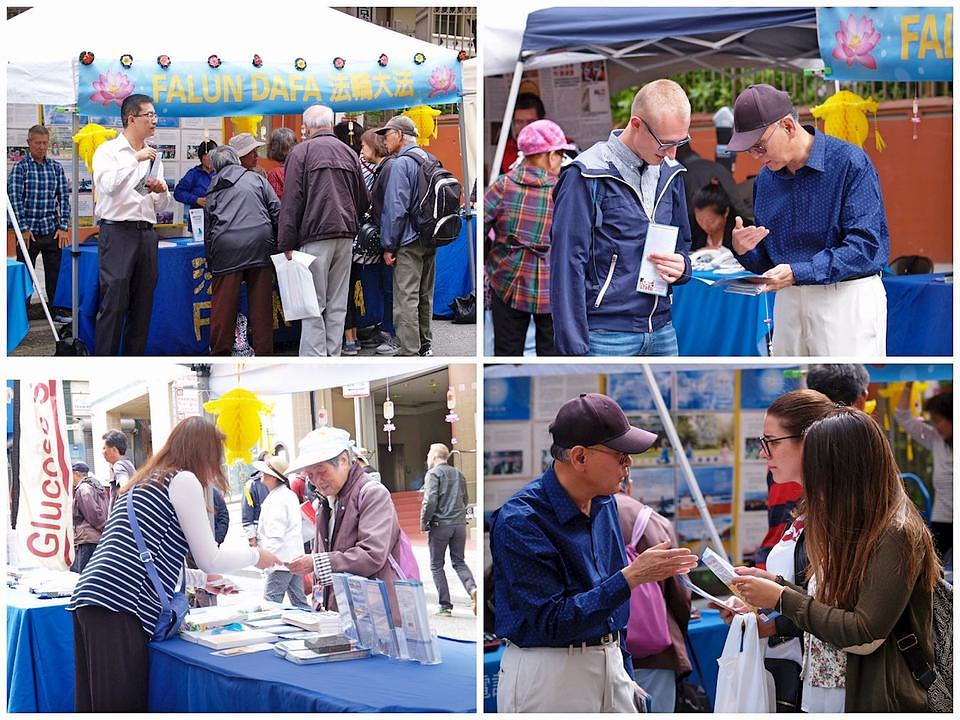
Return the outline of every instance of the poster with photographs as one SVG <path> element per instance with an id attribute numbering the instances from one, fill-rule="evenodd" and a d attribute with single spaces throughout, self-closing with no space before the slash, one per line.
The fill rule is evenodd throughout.
<path id="1" fill-rule="evenodd" d="M 732 515 L 733 509 L 734 475 L 732 467 L 693 467 L 695 479 L 702 495 L 707 509 L 712 516 Z M 678 471 L 678 501 L 676 515 L 678 519 L 687 519 L 699 517 L 699 511 L 694 500 L 692 492 L 682 471 Z"/>
<path id="2" fill-rule="evenodd" d="M 707 526 L 698 515 L 695 519 L 675 519 L 674 523 L 678 536 L 679 545 L 689 548 L 695 554 L 700 555 L 707 546 L 713 547 Z M 729 514 L 725 516 L 713 516 L 712 520 L 723 545 L 725 553 L 729 556 L 731 552 L 733 519 Z"/>
<path id="3" fill-rule="evenodd" d="M 740 455 L 741 460 L 748 461 L 762 461 L 760 454 L 760 437 L 763 431 L 764 412 L 740 412 L 740 440 L 741 444 Z"/>
<path id="4" fill-rule="evenodd" d="M 178 151 L 180 131 L 176 129 L 164 129 L 158 128 L 155 133 L 150 143 L 160 153 L 166 167 L 170 163 L 178 161 Z"/>
<path id="5" fill-rule="evenodd" d="M 676 510 L 676 472 L 674 467 L 634 467 L 629 471 L 633 486 L 632 496 L 651 507 L 658 513 L 668 518 L 674 518 Z"/>
<path id="6" fill-rule="evenodd" d="M 43 105 L 42 109 L 44 120 L 44 124 L 48 126 L 65 126 L 73 128 L 73 116 L 76 108 L 53 105 Z"/>
<path id="7" fill-rule="evenodd" d="M 689 461 L 693 464 L 718 465 L 729 465 L 733 463 L 733 449 L 735 435 L 733 413 L 699 413 L 697 414 L 682 414 L 675 417 L 676 429 Z"/>
<path id="8" fill-rule="evenodd" d="M 729 369 L 710 369 L 712 370 L 677 371 L 677 410 L 722 411 L 730 412 L 734 409 L 735 370 Z"/>
<path id="9" fill-rule="evenodd" d="M 617 402 L 626 414 L 642 412 L 656 412 L 656 407 L 645 374 L 641 373 L 619 373 L 607 375 L 607 394 Z M 655 370 L 653 374 L 658 387 L 668 410 L 672 407 L 672 396 L 673 372 L 669 370 Z"/>
<path id="10" fill-rule="evenodd" d="M 539 420 L 552 421 L 555 417 L 559 409 L 567 400 L 578 397 L 582 393 L 599 393 L 600 378 L 599 374 L 585 373 L 573 374 L 539 375 L 535 378 L 534 417 Z M 552 366 L 560 371 L 564 366 Z"/>
<path id="11" fill-rule="evenodd" d="M 748 512 L 753 511 L 766 511 L 768 491 L 767 482 L 767 467 L 765 463 L 748 462 L 741 464 L 739 475 L 739 491 L 742 499 L 741 509 Z"/>
<path id="12" fill-rule="evenodd" d="M 185 130 L 210 130 L 212 137 L 214 131 L 218 131 L 222 138 L 222 131 L 223 119 L 219 117 L 190 117 L 180 119 L 180 127 Z"/>
<path id="13" fill-rule="evenodd" d="M 27 142 L 27 129 L 8 128 L 7 133 L 7 137 L 6 152 L 8 167 L 17 163 L 26 158 L 29 154 L 29 148 Z"/>
<path id="14" fill-rule="evenodd" d="M 485 378 L 484 385 L 484 418 L 485 422 L 495 421 L 530 420 L 531 391 L 532 377 L 526 377 L 492 378 Z"/>
<path id="15" fill-rule="evenodd" d="M 7 103 L 7 129 L 19 128 L 23 128 L 23 137 L 24 143 L 26 135 L 25 130 L 40 123 L 41 116 L 39 106 L 34 104 Z"/>
<path id="16" fill-rule="evenodd" d="M 738 560 L 742 563 L 754 564 L 756 560 L 755 555 L 768 530 L 768 514 L 764 511 L 754 511 L 750 512 L 741 512 L 738 517 L 737 530 Z"/>
<path id="17" fill-rule="evenodd" d="M 532 442 L 531 433 L 531 425 L 527 423 L 484 423 L 484 476 L 495 479 L 507 477 L 528 477 L 534 474 L 530 455 Z"/>
<path id="18" fill-rule="evenodd" d="M 179 153 L 180 161 L 187 164 L 187 169 L 199 164 L 199 159 L 197 155 L 197 147 L 203 142 L 210 140 L 219 145 L 223 144 L 223 135 L 218 125 L 216 130 L 210 129 L 189 129 L 183 128 L 180 132 L 180 140 L 181 144 Z"/>
<path id="19" fill-rule="evenodd" d="M 659 415 L 654 412 L 649 413 L 631 414 L 627 416 L 631 425 L 644 429 L 657 435 L 658 439 L 654 446 L 643 453 L 632 456 L 634 466 L 648 466 L 667 465 L 674 462 L 673 451 Z"/>
<path id="20" fill-rule="evenodd" d="M 777 398 L 787 392 L 801 387 L 800 370 L 796 367 L 788 367 L 761 369 L 746 369 L 741 371 L 741 408 L 751 410 L 765 410 Z"/>
<path id="21" fill-rule="evenodd" d="M 552 437 L 549 431 L 549 422 L 534 422 L 532 428 L 533 466 L 532 471 L 532 475 L 536 476 L 547 470 L 553 460 L 550 454 L 550 448 L 552 444 Z"/>

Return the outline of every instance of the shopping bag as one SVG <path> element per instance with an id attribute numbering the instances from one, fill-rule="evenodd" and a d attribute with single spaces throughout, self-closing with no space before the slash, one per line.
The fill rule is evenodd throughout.
<path id="1" fill-rule="evenodd" d="M 307 253 L 294 251 L 289 261 L 283 252 L 270 256 L 275 267 L 285 320 L 289 321 L 306 318 L 320 317 L 321 313 L 312 276 L 308 267 L 316 258 Z"/>
<path id="2" fill-rule="evenodd" d="M 722 654 L 718 660 L 719 668 L 714 713 L 776 713 L 776 694 L 773 675 L 764 668 L 764 654 L 758 631 L 756 614 L 736 614 L 731 623 Z"/>

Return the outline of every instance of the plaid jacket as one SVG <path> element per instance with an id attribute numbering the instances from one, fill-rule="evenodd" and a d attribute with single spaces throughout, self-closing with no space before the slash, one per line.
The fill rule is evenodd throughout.
<path id="1" fill-rule="evenodd" d="M 494 239 L 485 265 L 490 288 L 506 305 L 521 311 L 539 314 L 550 313 L 549 267 L 550 233 L 553 211 L 552 189 L 556 179 L 540 168 L 522 165 L 499 177 L 486 193 L 484 199 L 484 220 L 486 233 L 494 232 Z"/>
<path id="2" fill-rule="evenodd" d="M 49 235 L 60 229 L 67 230 L 70 220 L 70 192 L 66 176 L 62 166 L 59 162 L 46 158 L 43 163 L 38 163 L 29 155 L 11 168 L 8 178 L 8 190 L 11 206 L 23 231 L 30 230 L 37 236 Z"/>

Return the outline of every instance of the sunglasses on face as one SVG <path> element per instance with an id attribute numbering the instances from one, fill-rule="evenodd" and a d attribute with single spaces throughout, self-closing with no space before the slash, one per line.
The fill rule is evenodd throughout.
<path id="1" fill-rule="evenodd" d="M 630 461 L 630 454 L 628 453 L 617 451 L 601 446 L 595 447 L 587 447 L 586 449 L 618 457 L 618 463 L 622 466 L 626 466 Z"/>

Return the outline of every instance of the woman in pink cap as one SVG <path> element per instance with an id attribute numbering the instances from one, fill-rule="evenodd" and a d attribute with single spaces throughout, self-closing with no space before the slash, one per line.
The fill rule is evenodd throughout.
<path id="1" fill-rule="evenodd" d="M 536 326 L 536 350 L 538 356 L 553 355 L 553 326 L 550 311 L 549 274 L 550 229 L 553 211 L 552 191 L 560 170 L 565 151 L 576 147 L 568 142 L 561 128 L 552 121 L 544 119 L 532 122 L 521 130 L 516 140 L 522 162 L 496 180 L 484 196 L 484 219 L 486 232 L 493 235 L 486 262 L 493 319 L 495 356 L 522 356 L 529 321 L 532 315 Z"/>

